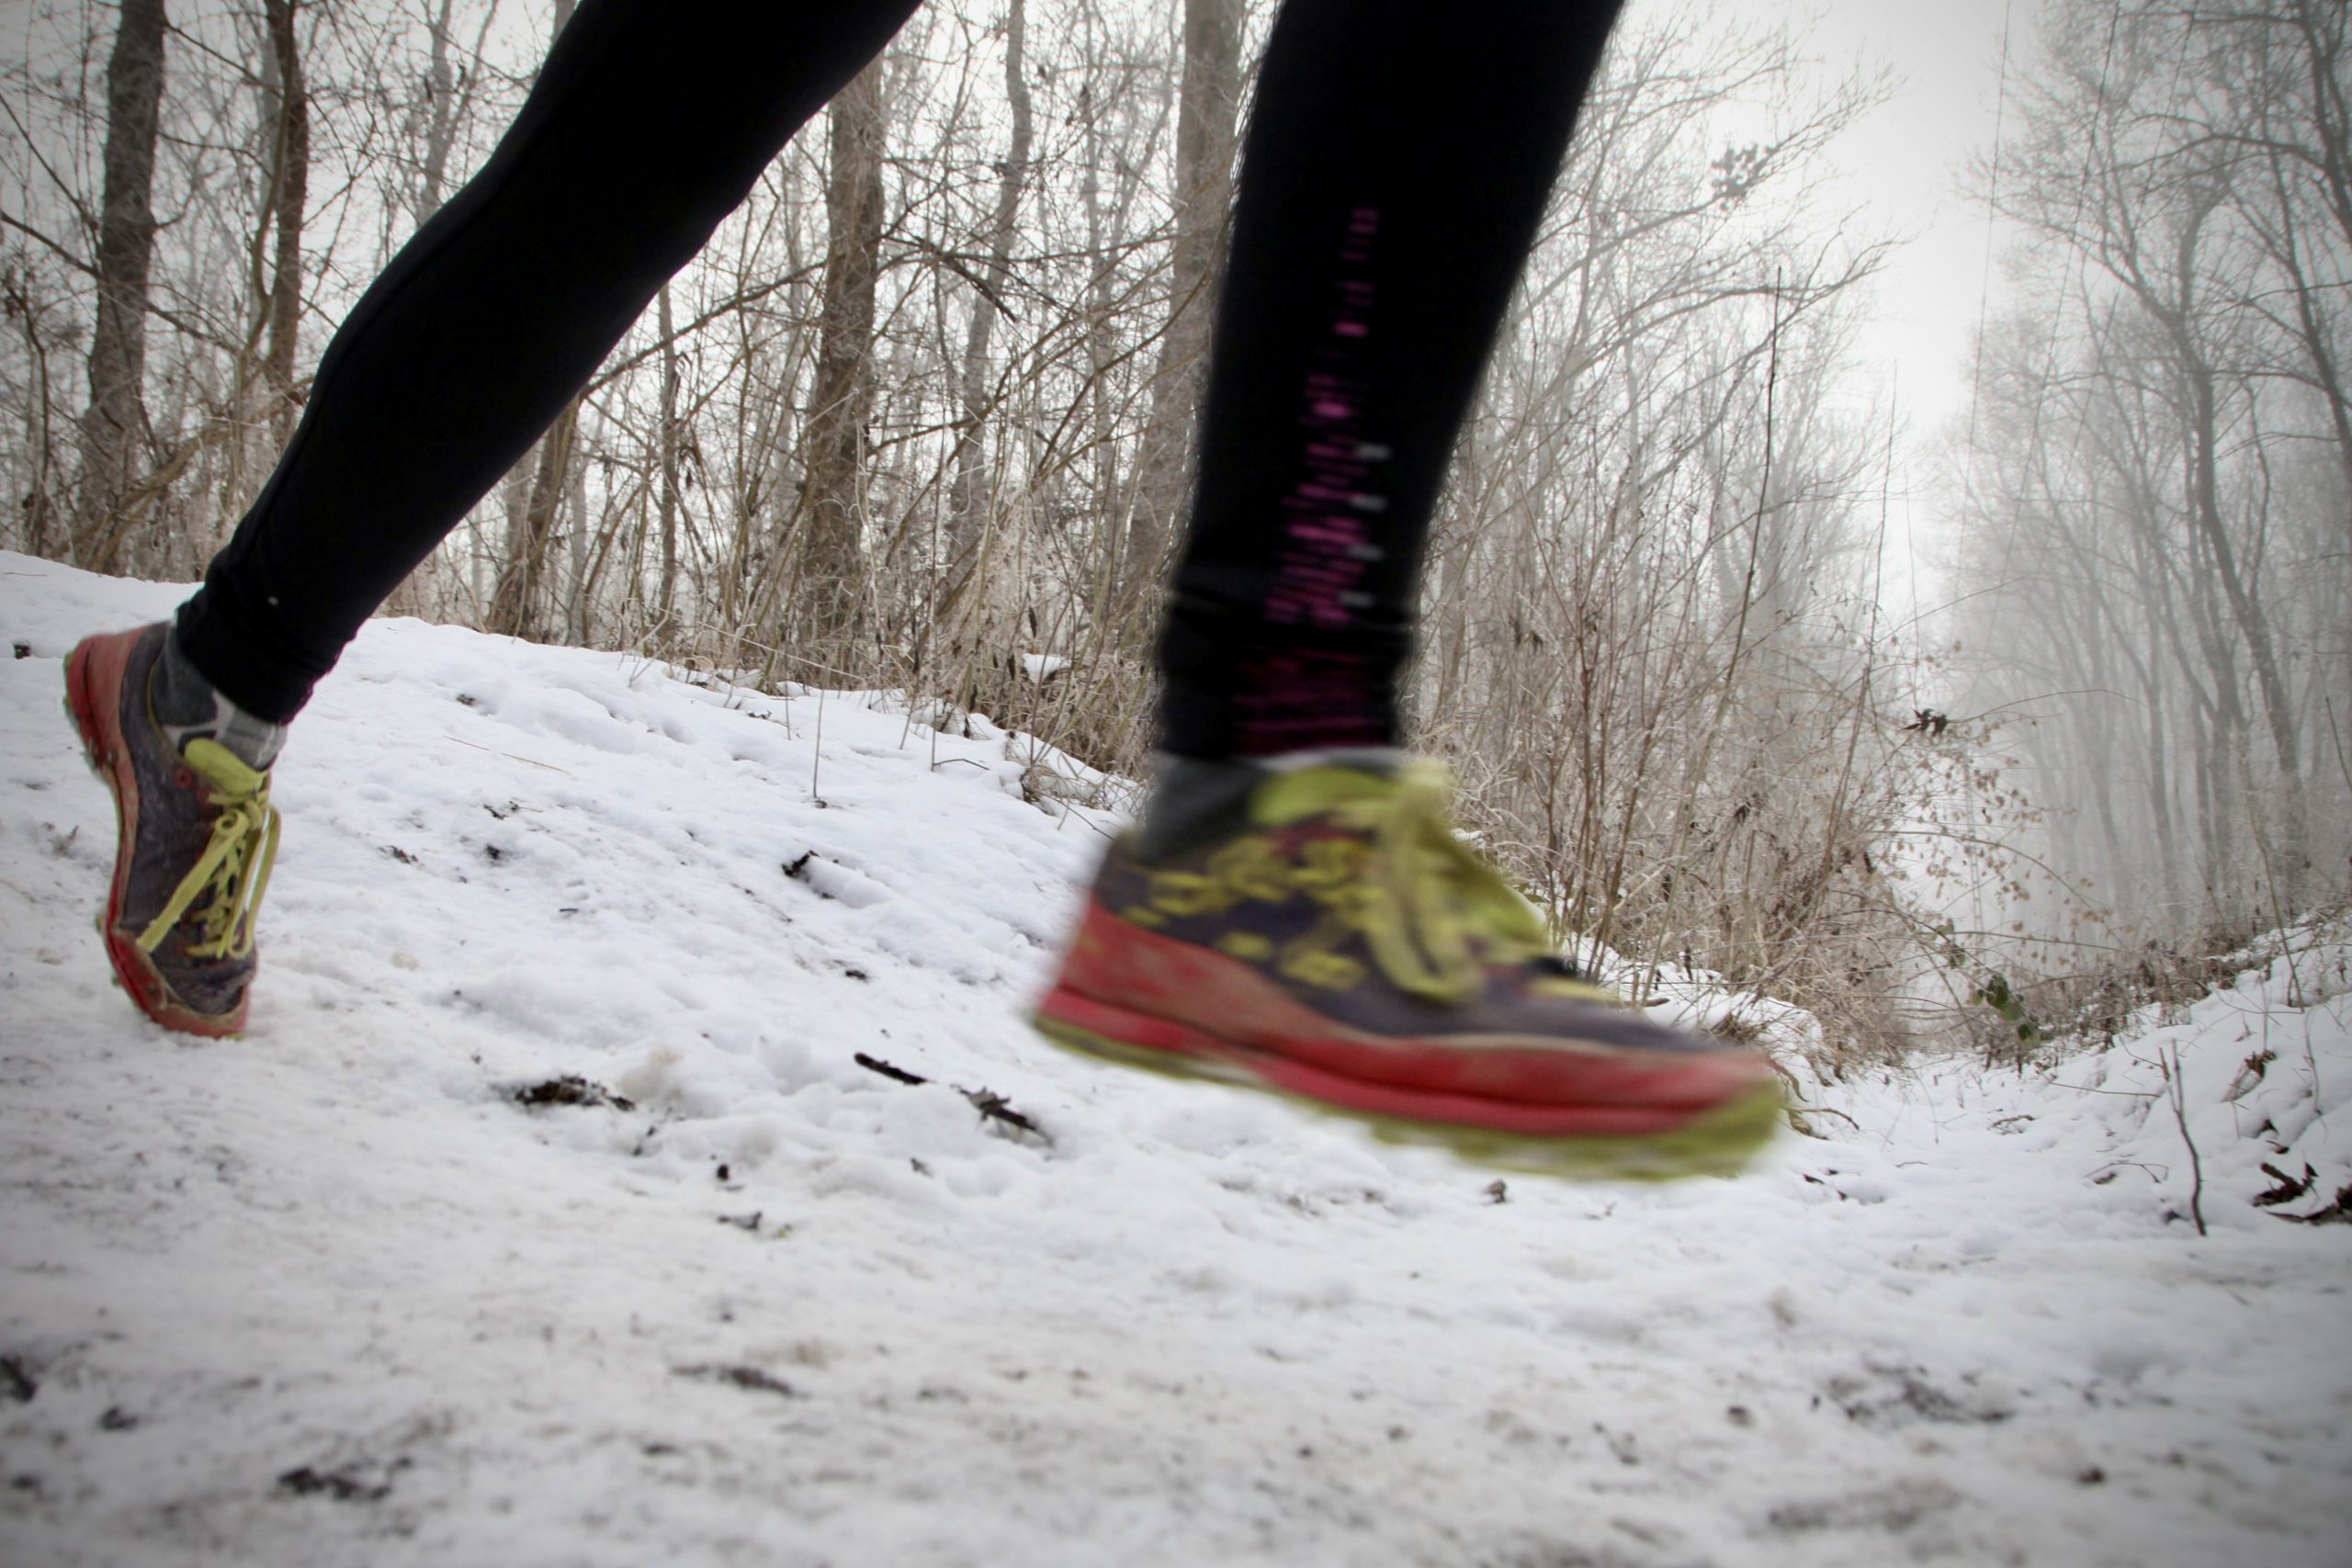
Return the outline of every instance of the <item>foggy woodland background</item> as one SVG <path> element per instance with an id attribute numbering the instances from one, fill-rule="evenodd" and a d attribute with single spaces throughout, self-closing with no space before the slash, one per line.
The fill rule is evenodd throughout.
<path id="1" fill-rule="evenodd" d="M 2346 896 L 2352 836 L 2352 107 L 2342 0 L 2051 0 L 2017 7 L 2001 133 L 1973 171 L 1976 195 L 2021 235 L 1986 313 L 1968 412 L 1899 471 L 1897 418 L 1849 352 L 1890 243 L 1827 194 L 1826 160 L 1892 85 L 1814 44 L 1712 14 L 1636 6 L 1595 89 L 1433 536 L 1413 710 L 1419 745 L 1454 761 L 1473 826 L 1570 932 L 1650 962 L 1692 962 L 1820 1010 L 1840 1052 L 1959 1039 L 2013 1053 L 2199 984 L 2202 958 Z M 1112 769 L 1137 771 L 1149 743 L 1150 644 L 1160 574 L 1179 518 L 1236 148 L 1270 0 L 939 0 L 795 143 L 536 447 L 388 608 L 521 637 L 633 651 L 747 682 L 898 690 L 943 724 L 977 711 Z M 486 156 L 571 0 L 41 0 L 7 11 L 0 197 L 0 545 L 114 573 L 193 579 L 266 479 L 334 322 L 401 242 Z M 1920 558 L 1889 530 L 1895 505 L 1942 522 Z"/>

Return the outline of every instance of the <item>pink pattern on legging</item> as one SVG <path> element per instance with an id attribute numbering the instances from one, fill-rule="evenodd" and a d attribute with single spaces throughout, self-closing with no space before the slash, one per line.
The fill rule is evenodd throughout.
<path id="1" fill-rule="evenodd" d="M 1362 424 L 1366 395 L 1364 349 L 1372 336 L 1376 288 L 1369 272 L 1380 219 L 1376 209 L 1358 206 L 1351 214 L 1329 305 L 1329 337 L 1317 355 L 1322 366 L 1308 374 L 1297 424 L 1304 436 L 1300 477 L 1282 503 L 1284 541 L 1262 615 L 1271 624 L 1343 628 L 1371 598 L 1361 590 L 1364 575 L 1383 552 L 1372 540 L 1366 519 L 1386 509 L 1387 502 L 1373 481 L 1374 469 L 1388 450 L 1368 436 Z"/>
<path id="2" fill-rule="evenodd" d="M 1391 451 L 1366 430 L 1367 345 L 1374 335 L 1377 289 L 1371 273 L 1379 211 L 1364 205 L 1353 209 L 1340 250 L 1329 305 L 1328 336 L 1301 391 L 1299 478 L 1281 503 L 1282 545 L 1261 615 L 1272 626 L 1341 630 L 1374 599 L 1363 585 L 1369 570 L 1385 552 L 1373 538 L 1369 521 L 1389 507 L 1374 475 Z M 1369 676 L 1373 660 L 1333 650 L 1295 649 L 1269 652 L 1250 662 L 1247 685 L 1238 697 L 1249 750 L 1380 743 L 1385 739 L 1385 694 Z"/>

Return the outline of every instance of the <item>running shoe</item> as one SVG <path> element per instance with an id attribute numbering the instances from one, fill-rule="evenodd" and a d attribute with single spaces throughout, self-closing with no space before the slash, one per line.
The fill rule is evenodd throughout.
<path id="1" fill-rule="evenodd" d="M 1390 769 L 1314 765 L 1266 773 L 1228 824 L 1146 864 L 1133 832 L 1109 849 L 1060 976 L 1034 1015 L 1037 1028 L 1057 1044 L 1121 1063 L 1271 1091 L 1363 1122 L 1390 1140 L 1433 1143 L 1485 1164 L 1552 1174 L 1642 1179 L 1734 1173 L 1770 1139 L 1782 1114 L 1777 1071 L 1759 1051 L 1657 1024 L 1565 962 L 1547 940 L 1540 916 L 1451 826 L 1446 771 L 1424 761 Z"/>
<path id="2" fill-rule="evenodd" d="M 279 818 L 268 799 L 268 773 L 251 766 L 209 734 L 187 734 L 176 745 L 158 717 L 149 691 L 169 629 L 158 625 L 84 639 L 66 660 L 67 703 L 91 766 L 115 795 L 119 829 L 113 880 L 99 928 L 118 978 L 142 1011 L 166 1028 L 202 1036 L 229 1036 L 244 1029 L 254 964 L 254 923 L 276 853 Z"/>

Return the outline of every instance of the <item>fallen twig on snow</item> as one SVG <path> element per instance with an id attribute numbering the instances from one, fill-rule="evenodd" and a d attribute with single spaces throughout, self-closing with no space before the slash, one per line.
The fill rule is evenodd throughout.
<path id="1" fill-rule="evenodd" d="M 673 1375 L 701 1381 L 714 1382 L 752 1392 L 767 1393 L 787 1397 L 797 1397 L 797 1392 L 790 1383 L 759 1368 L 748 1365 L 710 1363 L 679 1366 L 672 1368 Z"/>
<path id="2" fill-rule="evenodd" d="M 985 1089 L 975 1090 L 951 1085 L 986 1119 L 1009 1126 L 1049 1147 L 1053 1145 L 1052 1135 L 1027 1116 L 1014 1109 L 1005 1097 Z M 863 1067 L 899 1083 L 915 1086 L 927 1085 L 931 1080 L 862 1052 L 854 1054 L 854 1060 Z"/>
<path id="3" fill-rule="evenodd" d="M 590 1108 L 609 1108 L 624 1111 L 635 1110 L 632 1100 L 580 1076 L 568 1074 L 513 1089 L 512 1097 L 517 1104 L 533 1109 L 552 1106 L 568 1106 Z"/>

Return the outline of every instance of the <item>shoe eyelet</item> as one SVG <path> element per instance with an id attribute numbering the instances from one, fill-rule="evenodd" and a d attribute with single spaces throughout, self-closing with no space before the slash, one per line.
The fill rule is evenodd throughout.
<path id="1" fill-rule="evenodd" d="M 192 790 L 195 786 L 195 778 L 192 771 L 185 766 L 175 769 L 174 783 L 176 787 L 182 790 Z"/>

